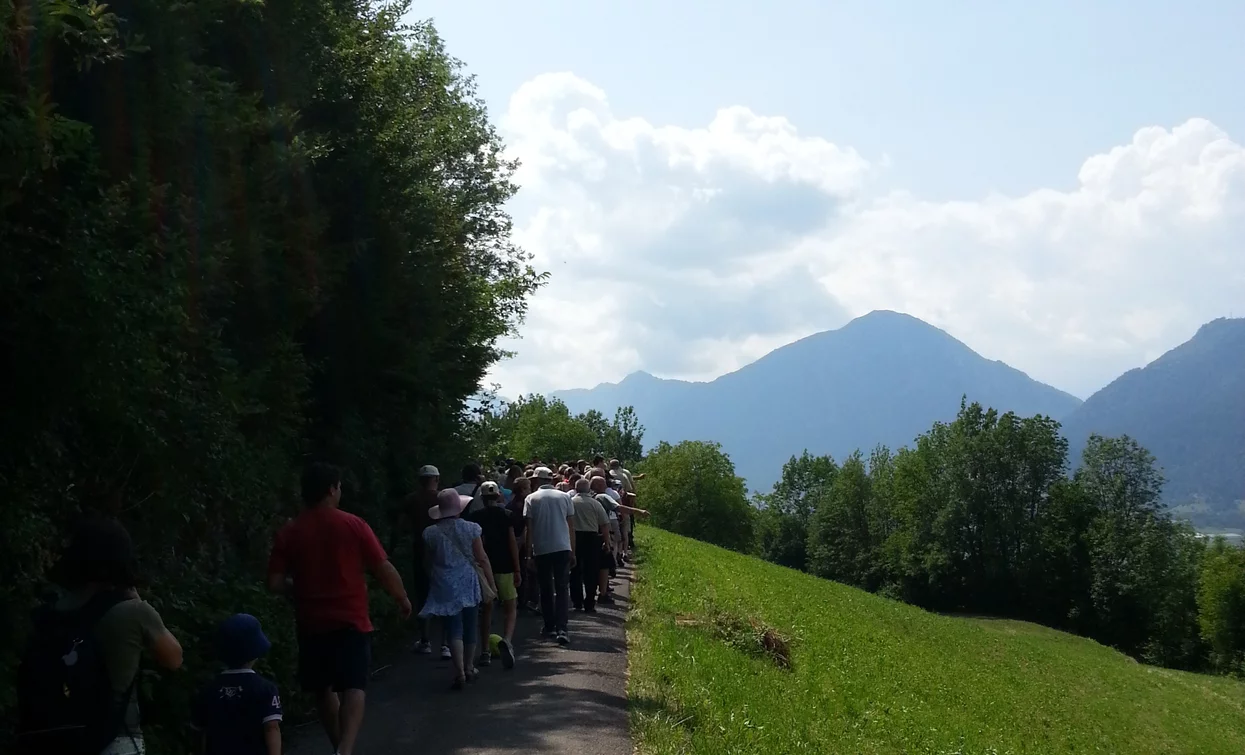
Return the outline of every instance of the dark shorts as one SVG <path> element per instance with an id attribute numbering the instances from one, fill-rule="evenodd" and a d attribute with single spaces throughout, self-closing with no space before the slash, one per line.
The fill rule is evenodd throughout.
<path id="1" fill-rule="evenodd" d="M 366 690 L 371 661 L 371 640 L 369 635 L 352 627 L 317 633 L 300 633 L 298 641 L 299 649 L 298 679 L 303 689 L 309 692 L 315 692 L 330 688 L 338 692 L 350 689 Z"/>

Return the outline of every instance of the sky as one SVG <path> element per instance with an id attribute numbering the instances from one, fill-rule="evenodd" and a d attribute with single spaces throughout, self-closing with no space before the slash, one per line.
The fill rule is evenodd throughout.
<path id="1" fill-rule="evenodd" d="M 521 161 L 512 209 L 515 239 L 552 278 L 532 300 L 518 338 L 504 344 L 518 353 L 489 374 L 504 396 L 596 385 L 641 369 L 663 377 L 709 381 L 790 342 L 880 308 L 907 312 L 947 331 L 982 354 L 1083 398 L 1187 339 L 1211 318 L 1245 315 L 1245 47 L 1245 2 L 996 2 L 802 1 L 467 2 L 418 2 L 410 18 L 432 19 L 452 55 L 465 62 L 510 154 Z"/>

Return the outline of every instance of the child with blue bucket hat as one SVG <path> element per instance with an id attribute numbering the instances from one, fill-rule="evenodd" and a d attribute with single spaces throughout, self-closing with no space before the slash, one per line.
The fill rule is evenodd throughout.
<path id="1" fill-rule="evenodd" d="M 202 689 L 192 708 L 192 724 L 205 735 L 205 755 L 280 755 L 282 746 L 280 728 L 282 709 L 278 690 L 275 684 L 254 671 L 255 662 L 272 648 L 257 618 L 248 614 L 236 614 L 223 621 L 217 632 L 217 652 L 225 667 L 212 681 Z"/>

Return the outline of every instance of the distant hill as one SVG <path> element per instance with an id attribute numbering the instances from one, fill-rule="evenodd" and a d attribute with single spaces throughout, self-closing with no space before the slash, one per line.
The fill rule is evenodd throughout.
<path id="1" fill-rule="evenodd" d="M 1155 455 L 1167 478 L 1165 499 L 1203 526 L 1241 526 L 1245 521 L 1235 502 L 1245 498 L 1245 319 L 1218 319 L 1203 326 L 1191 340 L 1169 352 L 1144 368 L 1131 370 L 1089 398 L 1081 407 L 1064 419 L 1064 429 L 1076 462 L 1089 434 L 1130 435 Z"/>
<path id="2" fill-rule="evenodd" d="M 895 447 L 907 444 L 937 421 L 953 419 L 962 396 L 1002 410 L 1062 417 L 1079 407 L 1080 399 L 1036 381 L 1001 362 L 988 360 L 946 333 L 912 316 L 880 310 L 854 320 L 838 330 L 819 333 L 778 349 L 749 365 L 706 384 L 663 379 L 638 371 L 619 383 L 555 393 L 575 412 L 596 409 L 610 415 L 618 406 L 633 405 L 645 429 L 646 448 L 662 440 L 702 439 L 720 442 L 752 489 L 767 491 L 780 475 L 783 462 L 806 449 L 817 454 L 828 453 L 840 460 L 857 448 L 867 451 L 879 443 Z"/>

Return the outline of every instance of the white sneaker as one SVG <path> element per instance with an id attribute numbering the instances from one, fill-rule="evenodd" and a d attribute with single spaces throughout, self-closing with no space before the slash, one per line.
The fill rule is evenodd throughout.
<path id="1" fill-rule="evenodd" d="M 429 640 L 417 640 L 412 647 L 412 652 L 419 654 L 431 654 L 432 650 Z"/>
<path id="2" fill-rule="evenodd" d="M 441 660 L 448 660 L 452 659 L 452 655 L 448 645 L 442 645 L 441 650 Z"/>

